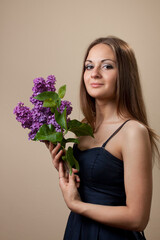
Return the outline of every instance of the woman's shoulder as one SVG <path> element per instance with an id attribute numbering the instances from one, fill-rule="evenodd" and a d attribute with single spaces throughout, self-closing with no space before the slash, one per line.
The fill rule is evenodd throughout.
<path id="1" fill-rule="evenodd" d="M 138 132 L 142 134 L 143 133 L 147 133 L 148 131 L 147 127 L 143 123 L 139 121 L 134 119 L 131 119 L 127 122 L 126 127 L 126 135 L 127 133 L 129 134 L 133 133 Z"/>
<path id="2" fill-rule="evenodd" d="M 152 151 L 150 138 L 147 126 L 144 124 L 136 120 L 130 120 L 126 125 L 124 129 L 123 134 L 122 140 L 120 144 L 121 144 L 121 153 L 123 157 L 123 161 L 126 163 L 133 163 L 141 164 L 144 166 L 146 166 L 146 162 L 151 162 L 152 156 Z"/>
<path id="3" fill-rule="evenodd" d="M 137 120 L 131 119 L 131 120 L 127 122 L 128 123 L 124 125 L 126 125 L 123 132 L 124 142 L 131 141 L 141 140 L 143 141 L 145 139 L 149 139 L 149 133 L 147 127 L 141 122 Z"/>

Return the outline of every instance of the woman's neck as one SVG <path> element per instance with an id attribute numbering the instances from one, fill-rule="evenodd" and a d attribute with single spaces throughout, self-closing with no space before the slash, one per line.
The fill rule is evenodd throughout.
<path id="1" fill-rule="evenodd" d="M 106 102 L 107 101 L 100 101 L 96 100 L 96 113 L 95 126 L 95 130 L 97 130 L 101 125 L 106 124 L 110 124 L 117 123 L 121 121 L 122 121 L 122 117 L 118 116 L 117 111 L 117 105 L 115 100 L 110 100 Z"/>

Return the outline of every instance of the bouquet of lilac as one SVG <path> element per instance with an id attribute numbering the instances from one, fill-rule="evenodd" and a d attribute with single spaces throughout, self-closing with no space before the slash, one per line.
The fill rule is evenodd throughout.
<path id="1" fill-rule="evenodd" d="M 93 132 L 91 126 L 85 123 L 82 123 L 75 119 L 71 120 L 69 117 L 72 111 L 71 102 L 62 99 L 65 95 L 66 89 L 66 85 L 59 88 L 58 93 L 56 93 L 55 83 L 56 79 L 54 75 L 49 75 L 46 80 L 40 77 L 33 80 L 34 86 L 32 89 L 33 93 L 30 98 L 30 102 L 35 106 L 31 109 L 23 105 L 25 104 L 20 101 L 14 109 L 13 113 L 16 115 L 16 120 L 21 122 L 22 127 L 30 129 L 29 135 L 29 140 L 40 141 L 49 141 L 55 144 L 60 143 L 62 149 L 65 149 L 66 143 L 70 142 L 74 143 L 78 143 L 78 138 L 64 138 L 68 131 L 73 132 L 77 137 L 87 135 L 93 136 Z M 62 158 L 67 163 L 72 174 L 72 166 L 79 170 L 79 165 L 73 154 L 73 148 L 69 146 Z"/>

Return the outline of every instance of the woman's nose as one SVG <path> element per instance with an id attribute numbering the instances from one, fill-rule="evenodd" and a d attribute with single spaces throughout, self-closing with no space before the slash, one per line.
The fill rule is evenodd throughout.
<path id="1" fill-rule="evenodd" d="M 99 67 L 94 67 L 96 68 L 92 69 L 91 76 L 93 78 L 100 78 L 101 76 L 100 70 Z"/>

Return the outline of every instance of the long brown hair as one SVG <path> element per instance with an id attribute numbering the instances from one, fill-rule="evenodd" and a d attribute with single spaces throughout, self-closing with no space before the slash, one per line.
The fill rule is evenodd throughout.
<path id="1" fill-rule="evenodd" d="M 148 130 L 151 143 L 153 158 L 154 160 L 155 152 L 160 160 L 160 153 L 158 147 L 156 143 L 159 139 L 159 136 L 149 126 L 147 118 L 146 110 L 143 98 L 138 69 L 137 63 L 134 52 L 128 44 L 124 41 L 116 37 L 112 36 L 109 36 L 105 38 L 99 38 L 92 42 L 89 46 L 86 52 L 84 59 L 82 75 L 81 79 L 80 92 L 80 106 L 85 118 L 84 121 L 88 122 L 94 130 L 94 125 L 96 114 L 95 103 L 95 99 L 90 96 L 87 92 L 84 82 L 84 78 L 85 66 L 84 64 L 90 51 L 95 45 L 99 44 L 103 44 L 107 45 L 111 47 L 115 55 L 117 63 L 118 70 L 117 87 L 117 114 L 123 116 L 121 117 L 126 117 L 125 112 L 129 114 L 132 118 L 142 123 Z"/>

